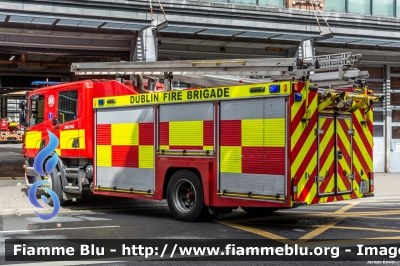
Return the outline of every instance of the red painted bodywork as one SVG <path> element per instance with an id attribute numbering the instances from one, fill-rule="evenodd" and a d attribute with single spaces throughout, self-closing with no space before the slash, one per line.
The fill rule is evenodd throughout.
<path id="1" fill-rule="evenodd" d="M 47 130 L 49 130 L 59 138 L 60 138 L 60 130 L 68 130 L 68 127 L 75 130 L 81 129 L 85 129 L 85 149 L 68 149 L 62 150 L 61 155 L 62 158 L 83 158 L 92 159 L 94 146 L 93 143 L 94 135 L 93 124 L 93 97 L 102 97 L 98 95 L 127 95 L 136 93 L 133 89 L 116 81 L 94 82 L 90 80 L 83 80 L 85 81 L 80 81 L 41 88 L 30 92 L 28 98 L 37 93 L 41 96 L 44 95 L 44 122 L 30 127 L 27 129 L 30 131 L 42 131 L 42 139 L 44 139 L 46 144 L 48 141 L 48 135 Z M 58 94 L 60 92 L 73 89 L 78 90 L 78 112 L 77 119 L 65 123 L 54 125 L 52 123 L 52 119 L 49 119 L 49 114 L 52 113 L 54 118 L 60 120 L 58 116 Z M 24 149 L 26 158 L 34 158 L 39 150 L 39 148 L 33 149 Z M 48 106 L 48 99 L 51 95 L 55 96 L 55 102 L 53 106 Z M 31 107 L 31 104 L 28 100 L 28 111 Z M 28 117 L 30 117 L 31 113 L 28 113 Z"/>
<path id="2" fill-rule="evenodd" d="M 179 169 L 191 169 L 199 172 L 202 180 L 204 195 L 204 201 L 207 206 L 220 207 L 257 206 L 287 208 L 291 207 L 291 195 L 292 191 L 291 187 L 290 154 L 290 144 L 289 137 L 291 130 L 290 124 L 291 110 L 291 105 L 293 97 L 288 97 L 287 112 L 287 145 L 283 148 L 275 148 L 280 150 L 281 158 L 272 158 L 279 164 L 284 164 L 285 154 L 285 148 L 287 159 L 286 168 L 287 178 L 286 187 L 288 200 L 285 202 L 276 202 L 242 198 L 222 197 L 217 195 L 218 165 L 219 144 L 214 147 L 216 156 L 212 158 L 179 156 L 155 156 L 155 194 L 152 196 L 136 194 L 110 192 L 106 191 L 94 191 L 94 194 L 123 197 L 132 198 L 143 198 L 148 199 L 161 200 L 166 197 L 166 187 L 168 182 L 165 178 L 168 170 L 172 168 Z M 168 130 L 167 122 L 159 123 L 155 119 L 154 123 L 156 132 L 160 132 L 160 145 L 167 144 L 168 136 Z M 209 136 L 210 139 L 218 139 L 219 131 L 219 127 L 216 127 L 213 138 Z M 110 95 L 103 90 L 103 94 L 97 93 L 96 97 L 105 97 Z M 216 105 L 215 116 L 215 121 L 218 121 L 218 105 Z M 106 136 L 103 140 L 105 145 L 109 143 Z M 155 117 L 158 118 L 158 109 L 157 107 Z M 212 120 L 210 125 L 206 127 L 213 128 Z M 285 174 L 280 172 L 274 173 L 271 174 Z M 302 88 L 305 84 L 298 84 Z M 197 147 L 189 147 L 194 150 Z M 213 142 L 209 142 L 211 147 Z M 204 132 L 213 132 L 210 130 Z M 233 138 L 229 141 L 235 141 Z M 271 166 L 269 170 L 273 171 Z M 276 149 L 274 148 L 265 148 L 268 149 Z M 249 171 L 254 173 L 254 170 Z M 240 131 L 240 127 L 237 129 Z"/>
<path id="3" fill-rule="evenodd" d="M 287 161 L 284 167 L 286 167 L 287 181 L 286 180 L 287 202 L 275 202 L 251 199 L 222 197 L 217 195 L 218 163 L 219 145 L 214 146 L 216 156 L 204 158 L 203 157 L 165 156 L 155 156 L 155 194 L 151 196 L 146 195 L 100 191 L 93 191 L 94 194 L 133 198 L 144 198 L 148 199 L 161 200 L 166 197 L 165 191 L 168 180 L 165 179 L 168 169 L 175 168 L 181 168 L 192 169 L 199 172 L 203 184 L 204 194 L 204 201 L 207 206 L 224 207 L 253 206 L 263 206 L 285 208 L 291 207 L 291 195 L 292 191 L 291 172 L 290 168 L 291 162 L 290 141 L 291 128 L 290 117 L 291 107 L 293 100 L 293 93 L 288 97 L 287 110 L 287 134 L 286 138 L 287 144 L 285 148 L 280 148 L 280 158 L 274 158 L 275 162 L 283 165 L 285 157 Z M 78 89 L 79 101 L 78 118 L 70 122 L 53 126 L 51 119 L 47 119 L 43 123 L 30 127 L 28 131 L 42 131 L 43 138 L 48 142 L 48 135 L 46 130 L 52 131 L 56 136 L 60 137 L 60 130 L 65 130 L 65 126 L 74 125 L 74 129 L 85 129 L 85 150 L 67 150 L 61 154 L 63 158 L 82 158 L 93 159 L 94 153 L 94 125 L 95 127 L 93 104 L 93 98 L 137 94 L 137 89 L 130 85 L 124 85 L 116 81 L 101 81 L 95 82 L 86 80 L 77 82 L 52 86 L 32 91 L 29 95 L 29 97 L 36 93 L 45 97 L 45 112 L 44 117 L 48 118 L 49 112 L 53 112 L 54 116 L 57 120 L 58 108 L 58 92 L 74 88 Z M 154 124 L 156 133 L 161 129 L 161 137 L 160 142 L 162 142 L 162 138 L 168 135 L 162 128 L 158 128 L 158 121 L 155 120 Z M 34 158 L 39 149 L 26 149 L 26 157 Z M 53 107 L 46 106 L 49 95 L 54 95 L 56 102 Z M 98 143 L 102 143 L 106 145 L 110 143 L 109 137 L 105 134 Z M 217 126 L 213 136 L 207 136 L 211 139 L 218 139 L 219 133 L 219 128 Z M 96 161 L 93 162 L 94 170 L 94 184 L 96 184 Z M 215 120 L 218 121 L 218 105 L 216 105 Z M 97 129 L 106 132 L 110 129 L 100 127 Z M 158 118 L 158 106 L 155 109 L 155 117 Z M 205 124 L 205 127 L 212 128 L 212 121 L 210 125 Z M 298 86 L 302 87 L 305 85 L 299 82 Z M 281 171 L 274 174 L 283 174 Z M 163 127 L 163 123 L 159 126 Z"/>

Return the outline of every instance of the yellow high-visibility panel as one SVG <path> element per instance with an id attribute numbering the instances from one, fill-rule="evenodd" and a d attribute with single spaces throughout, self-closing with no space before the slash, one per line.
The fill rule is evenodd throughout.
<path id="1" fill-rule="evenodd" d="M 154 168 L 154 146 L 150 145 L 143 145 L 139 146 L 139 168 Z"/>
<path id="2" fill-rule="evenodd" d="M 85 147 L 85 131 L 84 129 L 80 129 L 78 130 L 61 130 L 60 133 L 60 148 L 63 149 L 84 149 Z M 74 148 L 72 145 L 75 138 L 79 138 L 79 147 Z"/>
<path id="3" fill-rule="evenodd" d="M 285 119 L 283 118 L 271 118 L 269 119 L 264 119 L 264 146 L 271 147 L 284 147 L 285 145 L 285 140 L 286 136 L 285 129 Z"/>
<path id="4" fill-rule="evenodd" d="M 25 139 L 26 148 L 28 149 L 31 148 L 40 148 L 40 144 L 42 139 L 42 135 L 41 131 L 28 131 L 24 134 L 26 134 Z"/>
<path id="5" fill-rule="evenodd" d="M 246 147 L 262 147 L 263 145 L 263 136 L 264 132 L 263 127 L 263 119 L 243 119 L 241 125 L 242 123 L 242 145 Z"/>
<path id="6" fill-rule="evenodd" d="M 97 166 L 112 166 L 112 150 L 111 145 L 97 145 L 97 151 L 96 149 L 97 155 L 96 153 L 97 161 Z"/>
<path id="7" fill-rule="evenodd" d="M 230 173 L 241 173 L 242 171 L 242 150 L 241 152 L 242 147 L 238 146 L 221 146 L 220 149 L 220 170 L 221 172 Z"/>
<path id="8" fill-rule="evenodd" d="M 112 124 L 111 127 L 111 144 L 114 145 L 138 145 L 139 124 L 137 123 L 132 123 L 128 124 Z"/>
<path id="9" fill-rule="evenodd" d="M 169 146 L 167 145 L 160 145 L 159 148 L 159 150 L 169 150 Z"/>
<path id="10" fill-rule="evenodd" d="M 179 121 L 175 122 L 169 122 L 169 146 L 203 146 L 203 121 Z"/>
<path id="11" fill-rule="evenodd" d="M 209 150 L 213 151 L 214 149 L 214 147 L 212 146 L 203 146 L 203 150 Z"/>

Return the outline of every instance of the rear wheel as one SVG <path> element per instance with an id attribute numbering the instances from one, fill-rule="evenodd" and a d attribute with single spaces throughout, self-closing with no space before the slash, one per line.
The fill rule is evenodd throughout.
<path id="1" fill-rule="evenodd" d="M 264 207 L 241 207 L 243 210 L 251 215 L 258 216 L 264 216 L 272 213 L 279 209 L 278 208 Z"/>
<path id="2" fill-rule="evenodd" d="M 169 208 L 173 215 L 177 220 L 188 221 L 193 221 L 204 217 L 208 212 L 208 208 L 204 204 L 204 197 L 202 185 L 199 176 L 193 172 L 188 170 L 180 170 L 173 175 L 170 180 L 168 184 L 167 191 L 167 200 Z"/>

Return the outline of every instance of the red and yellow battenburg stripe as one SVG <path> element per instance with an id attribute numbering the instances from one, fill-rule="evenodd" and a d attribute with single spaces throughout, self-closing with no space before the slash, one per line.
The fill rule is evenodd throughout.
<path id="1" fill-rule="evenodd" d="M 221 102 L 220 107 L 220 152 L 219 156 L 220 164 L 220 188 L 221 193 L 227 193 L 265 196 L 275 200 L 285 200 L 285 182 L 286 166 L 285 162 L 286 130 L 286 97 L 281 97 L 277 98 L 266 98 Z"/>
<path id="2" fill-rule="evenodd" d="M 227 120 L 221 121 L 220 132 L 221 132 L 220 145 L 221 162 L 220 167 L 221 172 L 230 173 L 265 174 L 281 175 L 285 174 L 285 118 L 267 118 L 265 119 L 255 119 Z"/>
<path id="3" fill-rule="evenodd" d="M 96 126 L 97 134 L 97 166 L 112 167 L 146 168 L 154 169 L 154 123 L 150 122 L 144 122 L 142 123 L 110 124 L 99 124 Z"/>

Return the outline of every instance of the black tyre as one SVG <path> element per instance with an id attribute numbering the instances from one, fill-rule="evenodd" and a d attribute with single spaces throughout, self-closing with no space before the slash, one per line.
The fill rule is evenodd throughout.
<path id="1" fill-rule="evenodd" d="M 186 170 L 180 170 L 173 175 L 170 180 L 167 187 L 167 200 L 169 208 L 173 215 L 177 220 L 186 221 L 193 221 L 198 220 L 204 217 L 207 213 L 208 209 L 204 204 L 204 197 L 202 185 L 199 176 L 193 172 Z"/>
<path id="2" fill-rule="evenodd" d="M 50 175 L 48 182 L 51 184 L 50 189 L 56 193 L 60 201 L 60 205 L 62 205 L 65 201 L 63 198 L 63 193 L 61 179 L 59 172 L 56 167 L 52 172 Z M 53 202 L 51 197 L 48 196 L 50 206 L 53 206 Z"/>
<path id="3" fill-rule="evenodd" d="M 270 214 L 276 211 L 276 210 L 280 210 L 278 208 L 264 207 L 241 207 L 243 210 L 251 215 L 256 216 L 265 216 Z"/>

